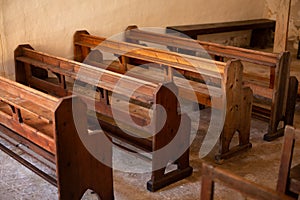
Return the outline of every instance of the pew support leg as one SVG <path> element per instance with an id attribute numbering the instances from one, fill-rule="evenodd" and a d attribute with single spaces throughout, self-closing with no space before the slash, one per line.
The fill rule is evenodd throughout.
<path id="1" fill-rule="evenodd" d="M 183 179 L 191 175 L 193 170 L 189 163 L 189 153 L 190 151 L 189 144 L 191 128 L 190 124 L 190 120 L 188 116 L 184 114 L 185 115 L 181 115 L 182 120 L 182 124 L 179 128 L 177 133 L 175 137 L 170 138 L 163 143 L 162 148 L 154 148 L 153 158 L 152 165 L 152 174 L 151 179 L 147 183 L 147 189 L 152 192 L 154 192 L 168 185 Z M 176 165 L 177 168 L 171 171 L 167 172 L 166 171 L 167 166 L 169 162 Z M 160 137 L 164 137 L 164 134 L 158 133 L 156 139 L 158 140 L 153 143 L 158 143 L 158 141 L 162 141 Z M 164 145 L 169 145 L 171 146 L 166 147 Z M 183 152 L 181 156 L 179 152 Z M 165 147 L 167 149 L 161 149 Z M 178 158 L 176 156 L 180 155 Z"/>
<path id="2" fill-rule="evenodd" d="M 287 96 L 288 94 L 286 105 L 286 107 L 284 119 L 278 119 L 279 122 L 275 124 L 277 125 L 272 127 L 270 125 L 268 132 L 268 133 L 264 135 L 264 140 L 268 141 L 272 141 L 284 135 L 284 130 L 286 125 L 293 125 L 295 109 L 297 96 L 298 88 L 298 81 L 296 77 L 292 76 L 289 79 L 288 92 Z M 284 127 L 280 128 L 278 128 L 278 125 L 280 121 L 284 121 Z"/>
<path id="3" fill-rule="evenodd" d="M 193 168 L 189 166 L 189 148 L 178 160 L 173 163 L 177 165 L 177 169 L 174 170 L 166 173 L 166 169 L 165 167 L 161 169 L 153 171 L 152 174 L 151 181 L 150 179 L 147 183 L 147 189 L 152 192 L 154 192 L 166 186 L 181 180 L 185 178 L 190 176 L 192 174 Z"/>

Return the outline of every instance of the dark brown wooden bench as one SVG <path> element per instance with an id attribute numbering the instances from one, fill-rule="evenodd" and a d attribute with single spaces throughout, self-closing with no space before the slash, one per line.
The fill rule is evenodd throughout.
<path id="1" fill-rule="evenodd" d="M 202 172 L 201 195 L 201 200 L 214 200 L 214 186 L 216 182 L 220 183 L 224 185 L 229 188 L 233 189 L 238 192 L 240 192 L 248 197 L 259 200 L 290 200 L 295 199 L 279 192 L 250 181 L 234 174 L 232 172 L 204 163 L 202 163 Z"/>
<path id="2" fill-rule="evenodd" d="M 91 189 L 103 199 L 114 199 L 113 190 L 112 169 L 93 157 L 81 142 L 79 134 L 88 134 L 86 112 L 86 106 L 78 97 L 72 96 L 66 96 L 62 98 L 57 98 L 7 79 L 0 77 L 0 131 L 6 135 L 4 139 L 8 141 L 12 139 L 18 144 L 22 144 L 56 165 L 56 178 L 44 172 L 38 167 L 11 150 L 5 144 L 0 144 L 0 149 L 7 153 L 22 164 L 32 170 L 58 188 L 59 199 L 81 199 L 86 190 Z M 98 156 L 108 159 L 112 159 L 112 148 L 110 144 L 99 144 L 101 155 Z M 80 122 L 74 120 L 73 114 L 81 116 Z M 72 112 L 72 106 L 76 106 L 76 112 Z M 80 123 L 81 127 L 76 127 L 75 123 Z"/>
<path id="3" fill-rule="evenodd" d="M 191 38 L 196 40 L 198 35 L 211 34 L 216 33 L 229 32 L 245 30 L 252 30 L 252 33 L 250 43 L 250 47 L 258 46 L 264 49 L 272 38 L 272 34 L 275 30 L 276 21 L 268 19 L 255 19 L 253 20 L 244 20 L 240 21 L 222 22 L 215 23 L 199 24 L 188 25 L 170 26 L 167 27 L 167 33 L 171 33 L 178 32 L 190 37 Z"/>
<path id="4" fill-rule="evenodd" d="M 213 43 L 195 40 L 147 31 L 138 29 L 137 26 L 130 26 L 126 29 L 125 36 L 126 41 L 138 44 L 158 44 L 173 51 L 190 53 L 192 55 L 225 61 L 229 59 L 238 59 L 242 61 L 244 65 L 244 69 L 250 68 L 251 70 L 247 72 L 244 72 L 243 78 L 244 84 L 248 86 L 252 89 L 254 94 L 253 111 L 253 115 L 261 119 L 269 121 L 268 133 L 263 137 L 268 141 L 283 135 L 284 130 L 284 126 L 279 126 L 280 122 L 282 122 L 286 125 L 292 125 L 294 116 L 296 98 L 297 96 L 298 80 L 294 77 L 290 77 L 290 52 L 282 52 L 281 54 L 269 53 L 229 46 L 222 45 Z M 263 69 L 270 70 L 269 77 L 267 77 L 259 73 L 251 73 L 254 71 L 259 71 Z"/>
<path id="5" fill-rule="evenodd" d="M 107 40 L 102 37 L 89 35 L 86 31 L 77 31 L 74 36 L 74 46 L 75 60 L 93 65 L 100 68 L 104 67 L 122 74 L 124 73 L 143 79 L 150 79 L 156 81 L 174 81 L 179 90 L 179 96 L 185 99 L 205 105 L 209 106 L 213 109 L 218 110 L 224 118 L 224 126 L 219 129 L 222 130 L 220 141 L 220 146 L 219 151 L 216 157 L 217 161 L 231 156 L 235 153 L 249 148 L 251 145 L 249 141 L 250 125 L 252 101 L 252 91 L 248 88 L 242 86 L 242 75 L 243 67 L 239 61 L 230 61 L 225 63 L 198 58 L 152 48 L 147 48 L 132 44 L 113 40 Z M 132 59 L 143 64 L 150 63 L 151 67 L 165 70 L 165 72 L 152 75 L 142 75 L 132 72 L 131 68 L 140 67 L 132 64 L 129 59 Z M 119 59 L 114 62 L 110 61 L 110 65 L 104 65 L 106 61 L 101 58 L 102 53 L 109 53 L 119 55 Z M 239 133 L 239 144 L 233 148 L 230 148 L 231 141 L 235 133 Z M 176 71 L 187 77 L 192 77 L 187 79 L 176 75 Z M 197 81 L 205 76 L 206 83 Z M 222 126 L 222 120 L 212 119 L 220 122 Z M 96 49 L 91 51 L 92 47 Z M 95 57 L 99 58 L 96 61 Z M 160 80 L 156 79 L 163 78 Z"/>
<path id="6" fill-rule="evenodd" d="M 192 175 L 192 169 L 189 164 L 189 152 L 191 123 L 189 117 L 185 114 L 181 114 L 177 98 L 178 89 L 172 82 L 159 83 L 142 80 L 77 62 L 53 56 L 33 50 L 29 45 L 22 45 L 17 48 L 15 52 L 16 74 L 16 81 L 49 93 L 56 96 L 64 96 L 70 93 L 77 94 L 88 105 L 89 111 L 88 115 L 89 117 L 92 132 L 102 134 L 98 129 L 92 129 L 95 124 L 100 124 L 100 128 L 108 135 L 110 136 L 115 144 L 128 150 L 133 151 L 142 155 L 146 152 L 152 154 L 152 173 L 151 178 L 147 183 L 147 189 L 151 191 L 155 191 L 167 185 Z M 165 167 L 169 166 L 169 161 L 176 167 L 167 172 Z M 161 119 L 165 112 L 166 120 Z M 130 92 L 130 88 L 136 88 L 134 91 Z M 160 105 L 164 111 L 158 107 L 154 105 Z M 128 121 L 128 117 L 132 119 Z"/>

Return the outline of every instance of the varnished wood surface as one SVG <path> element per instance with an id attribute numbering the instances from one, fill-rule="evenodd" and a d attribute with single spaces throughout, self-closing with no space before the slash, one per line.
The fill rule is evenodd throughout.
<path id="1" fill-rule="evenodd" d="M 112 171 L 111 167 L 104 165 L 97 160 L 89 153 L 81 142 L 78 134 L 87 134 L 86 112 L 86 108 L 82 101 L 74 96 L 67 96 L 62 98 L 58 98 L 7 79 L 0 77 L 0 121 L 2 132 L 13 139 L 24 144 L 33 151 L 37 153 L 56 164 L 57 176 L 57 182 L 59 199 L 80 199 L 87 189 L 92 189 L 104 199 L 113 199 L 113 192 Z M 38 174 L 53 184 L 54 179 L 46 174 L 30 163 L 8 150 L 1 144 L 1 148 L 18 161 Z M 81 115 L 81 128 L 75 127 L 72 109 L 73 104 Z M 112 150 L 110 146 L 101 145 L 101 150 L 103 154 L 108 154 L 106 160 L 112 159 L 111 154 Z M 106 180 L 101 182 L 94 181 L 94 178 Z M 85 152 L 84 156 L 74 153 L 77 152 Z M 77 164 L 81 162 L 85 163 L 85 165 Z M 90 171 L 97 173 L 92 175 Z M 80 142 L 74 144 L 75 140 Z"/>
<path id="2" fill-rule="evenodd" d="M 17 81 L 57 96 L 64 96 L 70 93 L 77 94 L 87 105 L 90 110 L 96 112 L 96 116 L 89 120 L 97 120 L 105 133 L 143 150 L 155 152 L 173 141 L 176 134 L 180 133 L 180 140 L 175 140 L 176 148 L 179 151 L 184 151 L 175 158 L 172 151 L 168 155 L 153 154 L 152 159 L 152 168 L 153 170 L 151 178 L 147 183 L 147 189 L 150 191 L 155 191 L 172 183 L 191 175 L 192 169 L 189 164 L 189 151 L 190 129 L 191 123 L 189 118 L 184 114 L 180 114 L 177 109 L 178 104 L 177 93 L 178 95 L 177 87 L 171 82 L 153 82 L 128 76 L 85 64 L 80 63 L 33 50 L 29 45 L 18 46 L 15 52 L 16 70 Z M 83 93 L 79 91 L 77 86 L 76 91 L 68 87 L 70 78 L 73 82 L 80 81 L 79 85 L 86 86 L 82 87 Z M 164 108 L 167 115 L 166 121 L 160 119 L 163 114 L 161 110 L 151 106 L 159 104 Z M 170 161 L 176 165 L 178 169 L 167 172 L 166 168 Z M 33 66 L 39 69 L 40 71 L 45 70 L 46 74 L 41 75 L 32 73 L 34 68 L 25 66 Z M 126 126 L 126 130 L 134 134 L 127 134 L 116 122 L 117 118 Z M 51 82 L 48 76 L 50 72 L 56 75 L 58 80 Z M 136 88 L 132 93 L 128 92 L 130 88 Z M 153 122 L 149 126 L 149 117 Z M 150 137 L 143 138 L 139 138 L 143 135 Z M 128 115 L 134 122 L 127 119 Z M 181 129 L 177 126 L 182 122 Z M 130 107 L 129 113 L 125 108 Z M 124 106 L 126 99 L 128 104 Z M 114 98 L 112 94 L 116 95 Z"/>
<path id="3" fill-rule="evenodd" d="M 252 93 L 249 88 L 242 87 L 243 77 L 243 67 L 238 60 L 224 62 L 212 61 L 207 59 L 154 48 L 145 47 L 140 45 L 117 41 L 109 40 L 102 37 L 89 35 L 87 31 L 77 31 L 74 36 L 74 58 L 79 61 L 84 61 L 101 68 L 101 66 L 95 63 L 103 63 L 102 57 L 98 56 L 98 60 L 93 62 L 92 58 L 94 54 L 99 55 L 103 53 L 110 53 L 120 55 L 118 73 L 125 74 L 147 80 L 152 79 L 156 82 L 163 81 L 173 81 L 178 87 L 180 97 L 208 106 L 222 110 L 230 110 L 231 116 L 226 116 L 226 120 L 222 134 L 221 145 L 217 160 L 227 157 L 238 150 L 243 150 L 251 147 L 248 138 L 250 129 L 244 127 L 250 127 L 250 116 L 252 105 Z M 128 67 L 135 65 L 138 69 L 138 65 L 153 67 L 165 71 L 164 73 L 158 72 L 144 74 L 132 73 L 128 72 Z M 237 131 L 241 134 L 240 146 L 232 152 L 228 149 L 233 134 Z M 235 113 L 233 107 L 237 107 L 239 112 L 244 111 L 245 120 L 241 121 L 239 114 Z M 178 72 L 185 77 L 178 77 L 175 72 Z M 108 69 L 117 69 L 115 67 L 110 68 L 110 64 Z M 230 120 L 237 122 L 232 124 Z M 96 48 L 92 52 L 91 48 Z M 187 84 L 191 84 L 189 88 Z"/>
<path id="4" fill-rule="evenodd" d="M 125 36 L 127 41 L 139 44 L 146 42 L 150 42 L 156 44 L 160 44 L 168 48 L 173 51 L 185 52 L 186 51 L 191 54 L 194 54 L 201 57 L 209 55 L 211 59 L 217 59 L 225 61 L 229 59 L 239 59 L 243 62 L 245 70 L 244 71 L 243 82 L 253 90 L 255 96 L 259 96 L 265 98 L 270 99 L 270 103 L 266 104 L 264 101 L 258 102 L 260 98 L 256 98 L 256 105 L 253 109 L 253 115 L 261 119 L 268 120 L 269 122 L 269 132 L 263 137 L 267 140 L 272 140 L 277 137 L 282 135 L 283 130 L 277 128 L 279 122 L 289 115 L 293 115 L 295 108 L 291 106 L 296 101 L 295 94 L 288 94 L 291 98 L 287 101 L 288 92 L 294 92 L 294 85 L 289 83 L 290 53 L 283 50 L 277 53 L 269 53 L 241 48 L 228 46 L 212 43 L 179 37 L 139 30 L 137 26 L 130 26 L 126 29 Z M 254 70 L 257 73 L 253 73 Z"/>

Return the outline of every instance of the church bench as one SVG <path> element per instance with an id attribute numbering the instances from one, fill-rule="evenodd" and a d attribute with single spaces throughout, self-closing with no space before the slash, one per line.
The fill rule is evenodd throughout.
<path id="1" fill-rule="evenodd" d="M 295 77 L 290 77 L 290 52 L 283 52 L 280 54 L 270 53 L 223 45 L 219 44 L 195 40 L 147 31 L 138 29 L 137 26 L 129 26 L 126 30 L 125 35 L 125 39 L 129 42 L 140 44 L 148 43 L 158 44 L 173 51 L 183 52 L 202 57 L 208 57 L 211 59 L 216 59 L 225 61 L 229 59 L 238 59 L 242 61 L 244 65 L 244 85 L 249 86 L 253 91 L 255 97 L 253 103 L 253 115 L 259 118 L 269 121 L 268 133 L 264 135 L 264 139 L 269 141 L 283 135 L 284 126 L 293 124 L 293 120 L 295 108 L 295 103 L 297 94 L 298 82 Z M 261 70 L 270 71 L 268 77 L 260 73 Z M 278 126 L 281 122 L 285 123 L 283 127 Z M 263 101 L 260 99 L 267 99 L 267 101 Z M 253 71 L 257 72 L 259 73 L 253 73 Z M 251 71 L 247 70 L 248 67 Z"/>
<path id="2" fill-rule="evenodd" d="M 275 30 L 276 21 L 268 19 L 255 19 L 251 20 L 243 20 L 239 21 L 221 22 L 216 23 L 198 24 L 189 25 L 167 26 L 167 32 L 177 34 L 175 33 L 180 33 L 185 35 L 191 38 L 196 40 L 198 35 L 203 35 L 208 34 L 228 32 L 237 31 L 248 30 L 252 30 L 250 41 L 250 46 L 252 47 L 256 46 L 264 48 L 268 45 L 268 43 L 272 38 L 272 34 Z"/>
<path id="3" fill-rule="evenodd" d="M 228 171 L 213 166 L 206 163 L 202 163 L 202 181 L 201 196 L 201 200 L 213 199 L 214 187 L 214 182 L 220 182 L 225 184 L 226 186 L 245 194 L 250 197 L 257 199 L 299 199 L 300 189 L 300 164 L 294 163 L 292 168 L 292 162 L 295 143 L 296 138 L 300 131 L 289 125 L 285 127 L 285 132 L 281 152 L 281 158 L 280 162 L 278 178 L 277 182 L 276 191 L 266 188 L 235 175 Z"/>
<path id="4" fill-rule="evenodd" d="M 90 35 L 85 31 L 77 31 L 74 36 L 74 57 L 76 61 L 83 62 L 101 68 L 105 68 L 122 74 L 126 73 L 134 77 L 138 77 L 142 79 L 150 79 L 154 81 L 162 82 L 167 80 L 175 82 L 179 91 L 179 96 L 190 101 L 196 102 L 210 107 L 220 113 L 220 116 L 224 117 L 224 125 L 223 127 L 222 120 L 218 121 L 222 124 L 219 151 L 216 157 L 217 161 L 231 156 L 235 153 L 251 147 L 249 140 L 252 99 L 252 93 L 251 89 L 242 86 L 242 75 L 243 67 L 239 61 L 230 61 L 227 63 L 219 62 L 160 50 L 152 48 L 142 48 L 138 45 L 106 39 L 101 37 Z M 135 69 L 140 68 L 136 65 L 132 65 L 129 59 L 142 60 L 141 67 L 148 66 L 142 63 L 150 63 L 150 67 L 162 70 L 163 72 L 151 74 L 145 74 L 135 73 Z M 117 55 L 118 59 L 105 65 L 107 61 L 101 56 L 106 53 Z M 232 139 L 235 133 L 239 133 L 239 144 L 231 149 L 229 147 Z M 205 77 L 206 83 L 197 80 Z M 185 79 L 181 75 L 194 78 L 195 79 Z M 179 72 L 183 75 L 175 74 Z M 211 119 L 214 121 L 219 119 Z"/>
<path id="5" fill-rule="evenodd" d="M 33 50 L 29 45 L 21 45 L 15 51 L 16 75 L 16 81 L 46 92 L 54 96 L 64 96 L 68 94 L 76 94 L 87 104 L 88 108 L 89 129 L 91 134 L 105 134 L 111 137 L 113 143 L 120 147 L 142 155 L 146 153 L 151 154 L 152 164 L 152 171 L 151 178 L 147 183 L 147 190 L 154 191 L 191 175 L 192 169 L 189 164 L 189 152 L 191 123 L 189 117 L 180 110 L 177 98 L 177 87 L 171 82 L 158 83 L 142 80 L 106 70 L 93 67 L 89 65 L 80 63 Z M 170 171 L 165 171 L 170 161 L 177 168 Z M 135 88 L 132 92 L 129 90 Z"/>
<path id="6" fill-rule="evenodd" d="M 291 200 L 295 199 L 291 197 L 266 187 L 253 182 L 234 174 L 227 170 L 222 169 L 218 167 L 215 167 L 206 163 L 202 163 L 202 172 L 201 187 L 200 200 L 214 200 L 215 183 L 220 183 L 226 187 L 230 188 L 244 195 L 248 198 L 260 200 L 270 200 L 268 199 L 277 200 Z"/>
<path id="7" fill-rule="evenodd" d="M 90 154 L 81 141 L 79 137 L 80 134 L 88 134 L 87 124 L 87 120 L 85 116 L 86 110 L 86 106 L 77 96 L 66 96 L 61 98 L 57 98 L 44 93 L 16 82 L 0 77 L 0 130 L 3 138 L 11 142 L 11 138 L 16 143 L 24 145 L 34 152 L 38 154 L 55 165 L 56 178 L 42 171 L 40 168 L 8 148 L 5 144 L 0 144 L 0 149 L 8 154 L 25 166 L 32 170 L 58 188 L 59 199 L 80 199 L 86 190 L 91 189 L 103 199 L 114 199 L 113 191 L 112 172 L 111 167 L 104 165 Z M 101 156 L 111 159 L 112 153 L 112 147 L 108 144 L 104 144 L 100 147 L 102 152 Z M 75 128 L 75 123 L 73 114 L 82 116 L 80 120 L 81 126 Z M 76 112 L 72 112 L 72 105 L 77 107 Z M 92 171 L 93 177 L 89 172 Z"/>

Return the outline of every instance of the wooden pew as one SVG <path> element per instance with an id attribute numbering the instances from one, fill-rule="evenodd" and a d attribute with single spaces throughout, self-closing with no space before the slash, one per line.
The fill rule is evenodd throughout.
<path id="1" fill-rule="evenodd" d="M 89 118 L 92 125 L 99 122 L 101 128 L 107 135 L 111 136 L 115 144 L 131 151 L 145 152 L 152 153 L 152 173 L 151 178 L 147 183 L 147 189 L 151 191 L 155 191 L 167 185 L 192 175 L 192 168 L 189 164 L 189 152 L 191 124 L 189 117 L 185 114 L 181 114 L 177 98 L 177 87 L 171 82 L 158 83 L 146 81 L 116 73 L 84 64 L 53 56 L 33 50 L 29 45 L 21 45 L 15 50 L 16 78 L 17 82 L 45 91 L 52 95 L 63 96 L 70 93 L 74 93 L 79 96 L 88 106 L 89 112 L 94 111 Z M 175 165 L 177 168 L 167 172 L 166 169 L 170 162 Z M 133 92 L 130 91 L 131 88 L 136 88 Z M 133 119 L 128 121 L 128 116 Z M 76 87 L 71 85 L 75 83 Z M 165 121 L 162 116 L 166 117 Z M 95 129 L 94 133 L 99 130 Z M 50 76 L 54 73 L 54 77 Z"/>
<path id="2" fill-rule="evenodd" d="M 203 163 L 202 166 L 202 171 L 201 196 L 201 200 L 214 200 L 214 186 L 215 182 L 219 182 L 230 188 L 242 193 L 248 197 L 259 200 L 291 200 L 295 198 L 290 197 L 279 192 L 250 181 L 234 174 L 226 170 Z"/>
<path id="3" fill-rule="evenodd" d="M 292 167 L 292 161 L 295 142 L 296 134 L 300 134 L 300 131 L 291 126 L 286 126 L 285 131 L 280 163 L 276 191 L 266 188 L 235 175 L 228 171 L 210 165 L 206 163 L 202 163 L 202 181 L 201 196 L 201 200 L 213 199 L 214 188 L 214 184 L 216 181 L 224 183 L 225 185 L 229 187 L 245 194 L 253 198 L 258 199 L 299 199 L 300 189 L 300 164 L 297 164 Z"/>
<path id="4" fill-rule="evenodd" d="M 139 44 L 147 42 L 163 45 L 173 51 L 177 51 L 192 54 L 190 55 L 207 56 L 208 53 L 211 57 L 211 58 L 220 60 L 237 59 L 252 65 L 252 70 L 257 69 L 270 68 L 270 77 L 268 78 L 256 74 L 244 73 L 244 84 L 253 90 L 254 96 L 259 97 L 254 99 L 253 106 L 254 116 L 269 121 L 268 133 L 264 135 L 264 139 L 269 141 L 283 135 L 284 127 L 280 127 L 279 125 L 282 121 L 285 125 L 292 125 L 294 116 L 296 98 L 297 96 L 298 82 L 295 77 L 290 77 L 290 52 L 284 52 L 280 54 L 269 53 L 235 47 L 228 46 L 207 42 L 200 41 L 163 34 L 140 30 L 135 26 L 129 26 L 125 33 L 125 37 L 128 42 L 130 42 Z M 267 99 L 267 102 L 261 101 L 261 99 Z"/>
<path id="5" fill-rule="evenodd" d="M 87 134 L 87 129 L 86 106 L 78 97 L 72 96 L 67 96 L 60 98 L 54 97 L 10 80 L 0 77 L 0 129 L 2 133 L 13 139 L 20 144 L 24 144 L 33 151 L 56 164 L 56 171 L 57 179 L 47 174 L 2 144 L 1 143 L 0 148 L 18 161 L 38 174 L 54 185 L 58 186 L 59 199 L 80 199 L 87 189 L 91 189 L 103 199 L 114 199 L 113 190 L 112 169 L 93 157 L 81 142 L 79 134 Z M 112 148 L 110 144 L 101 144 L 100 147 L 101 156 L 109 160 L 112 160 Z M 74 121 L 73 114 L 81 116 L 80 122 Z M 72 105 L 77 108 L 76 112 L 72 112 Z M 80 127 L 76 127 L 75 123 L 80 123 Z"/>
<path id="6" fill-rule="evenodd" d="M 281 193 L 289 195 L 295 197 L 299 196 L 300 192 L 300 164 L 297 164 L 292 167 L 292 161 L 295 142 L 296 136 L 296 134 L 300 134 L 300 131 L 291 126 L 287 126 L 285 130 L 285 136 L 282 149 L 281 160 L 280 164 L 278 180 L 277 185 L 277 191 Z"/>
<path id="7" fill-rule="evenodd" d="M 252 93 L 251 89 L 242 86 L 242 75 L 243 67 L 239 61 L 230 61 L 226 63 L 203 59 L 151 48 L 142 48 L 138 45 L 110 40 L 100 37 L 90 35 L 85 31 L 77 31 L 74 36 L 74 46 L 75 60 L 93 65 L 100 68 L 103 67 L 119 73 L 128 73 L 132 76 L 157 81 L 157 77 L 163 77 L 163 80 L 174 81 L 179 90 L 179 96 L 184 98 L 213 108 L 222 112 L 227 112 L 224 116 L 224 125 L 220 140 L 219 151 L 216 157 L 217 161 L 231 156 L 235 153 L 251 147 L 249 140 L 252 102 Z M 140 60 L 151 63 L 151 67 L 156 67 L 160 69 L 165 69 L 165 74 L 147 75 L 147 76 L 132 72 L 133 70 L 129 70 L 131 66 L 127 59 Z M 105 65 L 105 61 L 100 56 L 105 52 L 119 55 L 119 61 L 113 62 L 109 65 Z M 239 144 L 233 148 L 229 148 L 232 138 L 236 132 L 239 133 Z M 187 77 L 193 77 L 194 79 L 188 79 L 188 83 L 183 81 L 185 80 L 179 76 L 175 76 L 177 70 Z M 196 81 L 205 76 L 206 83 Z M 90 49 L 97 47 L 94 51 Z M 190 89 L 187 84 L 192 85 Z"/>
<path id="8" fill-rule="evenodd" d="M 255 19 L 251 20 L 246 20 L 227 22 L 212 23 L 204 24 L 183 25 L 175 26 L 168 26 L 166 30 L 170 33 L 180 33 L 190 37 L 191 38 L 196 40 L 198 35 L 199 35 L 228 32 L 246 30 L 252 30 L 250 42 L 250 46 L 253 47 L 257 46 L 261 48 L 265 48 L 272 39 L 272 34 L 275 30 L 276 21 L 268 19 Z"/>

